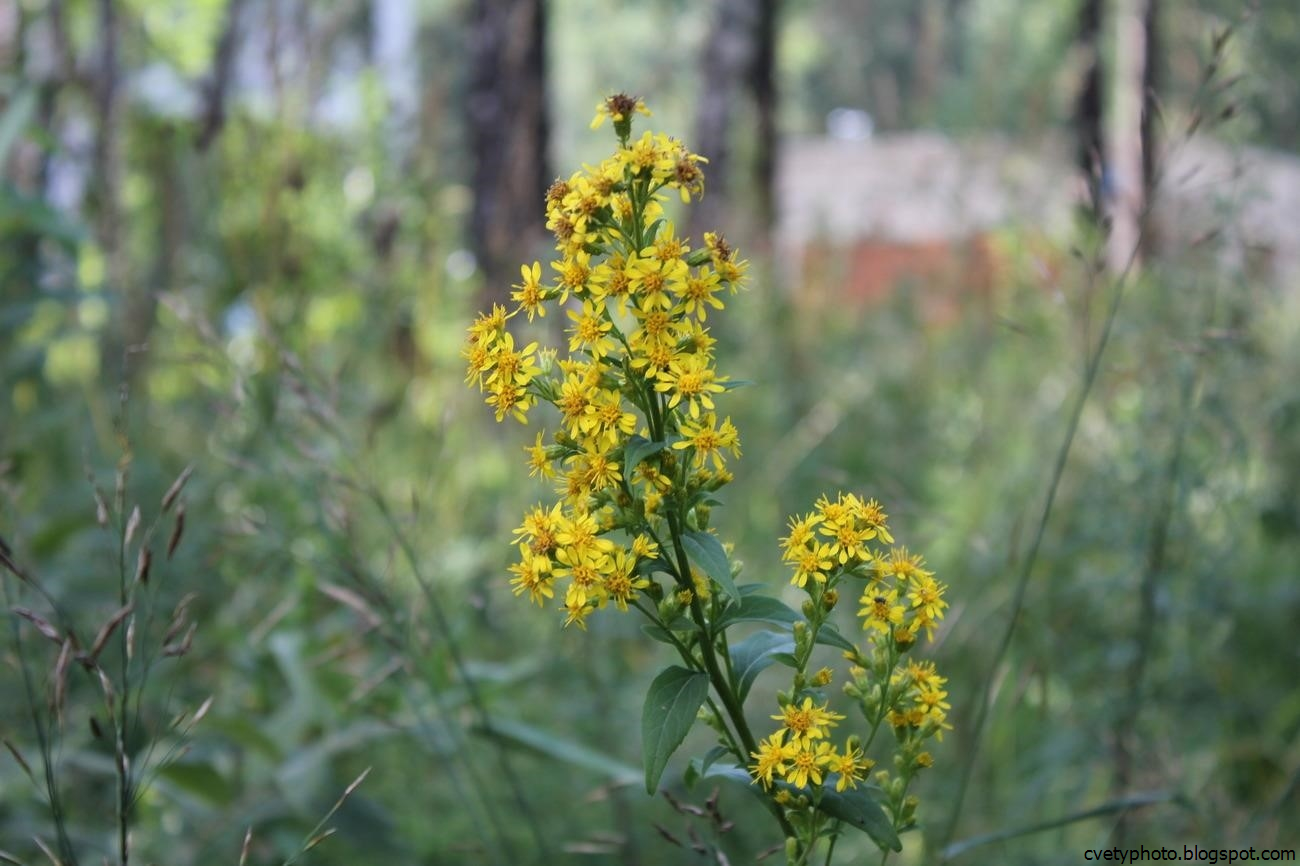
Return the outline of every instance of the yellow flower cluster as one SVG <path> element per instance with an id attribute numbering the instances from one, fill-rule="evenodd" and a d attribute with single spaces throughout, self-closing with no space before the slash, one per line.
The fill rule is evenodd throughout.
<path id="1" fill-rule="evenodd" d="M 761 744 L 749 769 L 755 780 L 768 788 L 777 777 L 796 787 L 821 786 L 825 773 L 840 773 L 837 789 L 854 785 L 874 764 L 859 751 L 854 738 L 839 752 L 826 740 L 826 731 L 843 717 L 815 704 L 809 688 L 827 685 L 832 676 L 824 670 L 809 678 L 802 673 L 817 631 L 824 627 L 844 582 L 861 585 L 859 617 L 866 647 L 844 653 L 853 663 L 844 691 L 857 702 L 873 732 L 886 721 L 896 733 L 895 776 L 883 770 L 875 775 L 898 827 L 907 826 L 917 803 L 905 793 L 915 772 L 934 763 L 923 742 L 948 730 L 946 679 L 938 675 L 933 663 L 905 657 L 923 633 L 930 640 L 947 607 L 944 587 L 925 566 L 924 559 L 895 544 L 884 508 L 876 501 L 841 493 L 834 500 L 822 496 L 811 513 L 790 518 L 788 535 L 781 540 L 782 556 L 793 572 L 791 582 L 808 592 L 809 638 L 796 627 L 796 660 L 800 662 L 791 697 L 782 695 L 784 726 Z"/>
<path id="2" fill-rule="evenodd" d="M 558 430 L 548 439 L 541 433 L 526 450 L 531 474 L 556 481 L 562 500 L 555 508 L 532 511 L 519 530 L 521 559 L 513 569 L 515 591 L 540 603 L 553 596 L 556 579 L 569 581 L 562 600 L 568 623 L 583 624 L 585 617 L 612 600 L 622 609 L 650 584 L 643 576 L 656 555 L 665 496 L 689 506 L 689 497 L 729 482 L 725 454 L 740 455 L 739 434 L 729 417 L 718 417 L 714 398 L 730 386 L 714 367 L 713 340 L 706 325 L 710 311 L 723 309 L 722 293 L 736 291 L 748 267 L 722 237 L 705 233 L 703 249 L 694 250 L 664 213 L 665 191 L 676 191 L 685 203 L 703 194 L 703 159 L 668 135 L 646 132 L 634 142 L 630 136 L 632 115 L 648 114 L 642 101 L 619 93 L 602 102 L 592 127 L 612 118 L 620 146 L 609 158 L 555 182 L 545 196 L 546 225 L 554 235 L 557 255 L 546 272 L 539 261 L 521 267 L 521 282 L 512 288 L 513 311 L 497 305 L 472 323 L 464 352 L 470 384 L 477 384 L 500 422 L 509 415 L 524 424 L 532 407 L 545 402 L 559 410 Z M 530 342 L 521 349 L 506 324 L 522 312 L 529 321 L 546 315 L 548 305 L 566 309 L 567 358 Z M 629 542 L 620 546 L 605 535 L 621 528 Z"/>
<path id="3" fill-rule="evenodd" d="M 756 760 L 750 771 L 764 788 L 770 788 L 775 778 L 784 779 L 795 787 L 820 786 L 826 774 L 837 774 L 836 791 L 842 791 L 847 787 L 854 787 L 875 764 L 864 756 L 855 738 L 850 737 L 842 749 L 837 749 L 829 740 L 829 732 L 845 716 L 827 710 L 827 705 L 815 706 L 811 697 L 805 697 L 801 704 L 788 703 L 781 714 L 770 717 L 783 722 L 782 727 L 759 744 L 759 751 L 750 754 Z"/>

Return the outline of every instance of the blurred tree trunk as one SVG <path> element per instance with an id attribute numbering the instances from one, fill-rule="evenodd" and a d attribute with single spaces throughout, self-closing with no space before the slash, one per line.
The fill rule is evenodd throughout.
<path id="1" fill-rule="evenodd" d="M 1163 45 L 1160 0 L 1146 0 L 1144 19 L 1144 33 L 1145 41 L 1142 94 L 1141 135 L 1142 187 L 1144 202 L 1149 202 L 1154 194 L 1158 171 L 1160 91 L 1163 84 L 1162 55 Z M 1148 225 L 1143 235 L 1143 252 L 1148 255 L 1159 245 L 1159 237 L 1154 226 Z"/>
<path id="2" fill-rule="evenodd" d="M 692 148 L 709 159 L 707 195 L 692 211 L 689 232 L 698 238 L 702 232 L 718 228 L 729 200 L 732 169 L 732 136 L 738 100 L 743 89 L 752 97 L 755 108 L 754 162 L 752 174 L 759 236 L 768 237 L 775 220 L 775 176 L 776 170 L 778 93 L 776 85 L 776 41 L 779 0 L 718 0 L 700 61 L 700 90 Z"/>
<path id="3" fill-rule="evenodd" d="M 913 47 L 906 105 L 907 120 L 911 126 L 924 126 L 932 117 L 934 99 L 938 91 L 943 59 L 942 46 L 944 38 L 941 11 L 934 0 L 914 0 L 909 13 L 909 24 L 913 34 Z"/>
<path id="4" fill-rule="evenodd" d="M 1102 63 L 1102 34 L 1105 4 L 1104 0 L 1080 0 L 1076 41 L 1084 57 L 1084 74 L 1076 104 L 1074 117 L 1077 140 L 1077 165 L 1086 185 L 1086 199 L 1083 210 L 1088 218 L 1099 223 L 1103 212 L 1103 188 L 1105 144 L 1104 139 L 1104 71 Z"/>
<path id="5" fill-rule="evenodd" d="M 544 233 L 542 201 L 550 179 L 547 164 L 549 121 L 546 103 L 545 22 L 544 0 L 474 0 L 468 34 L 470 71 L 467 98 L 468 141 L 474 165 L 472 173 L 473 203 L 469 229 L 470 243 L 485 278 L 483 302 L 508 302 L 511 283 L 518 279 L 518 267 Z"/>
<path id="6" fill-rule="evenodd" d="M 768 243 L 776 219 L 775 200 L 778 96 L 775 77 L 778 0 L 758 0 L 757 30 L 755 36 L 755 53 L 750 80 L 757 111 L 757 135 L 755 161 L 755 180 L 758 203 L 759 231 L 761 242 Z"/>
<path id="7" fill-rule="evenodd" d="M 760 0 L 718 0 L 714 8 L 712 25 L 705 40 L 700 62 L 700 85 L 692 149 L 709 159 L 705 197 L 691 211 L 689 232 L 694 238 L 718 226 L 729 198 L 732 149 L 730 133 L 735 117 L 735 107 L 744 77 L 757 64 L 755 38 Z"/>

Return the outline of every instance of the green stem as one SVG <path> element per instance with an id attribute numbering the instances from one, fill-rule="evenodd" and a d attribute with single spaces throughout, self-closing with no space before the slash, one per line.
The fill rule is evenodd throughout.
<path id="1" fill-rule="evenodd" d="M 723 704 L 747 755 L 758 752 L 757 743 L 744 715 L 743 708 L 718 664 L 714 647 L 712 634 L 697 596 L 692 592 L 691 609 L 692 617 L 702 632 L 701 658 L 713 686 Z M 679 517 L 671 512 L 668 521 L 679 574 L 679 582 L 689 584 L 690 566 L 683 544 Z M 786 837 L 795 837 L 794 830 L 777 804 L 771 803 L 771 808 Z"/>

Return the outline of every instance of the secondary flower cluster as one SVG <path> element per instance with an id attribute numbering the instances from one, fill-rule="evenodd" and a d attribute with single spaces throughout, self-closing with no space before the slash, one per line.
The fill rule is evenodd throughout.
<path id="1" fill-rule="evenodd" d="M 784 779 L 796 787 L 820 786 L 828 773 L 837 774 L 836 791 L 842 791 L 847 787 L 854 787 L 874 765 L 874 761 L 864 757 L 855 737 L 850 737 L 842 749 L 838 751 L 829 740 L 829 732 L 844 716 L 828 710 L 826 703 L 815 707 L 811 697 L 805 697 L 801 705 L 787 704 L 780 715 L 770 717 L 783 722 L 782 727 L 761 743 L 758 751 L 752 755 L 757 761 L 751 768 L 754 779 L 769 789 L 775 778 Z"/>
<path id="2" fill-rule="evenodd" d="M 632 114 L 648 114 L 642 101 L 620 94 L 601 102 L 592 128 L 611 118 L 620 145 L 609 158 L 552 184 L 545 197 L 546 225 L 554 235 L 556 256 L 545 272 L 539 261 L 521 267 L 521 282 L 513 287 L 514 310 L 497 305 L 472 323 L 465 351 L 469 382 L 485 392 L 499 422 L 510 416 L 525 424 L 531 408 L 545 402 L 558 409 L 558 429 L 548 438 L 543 431 L 526 450 L 532 475 L 554 480 L 562 500 L 552 508 L 533 509 L 517 531 L 521 560 L 513 567 L 515 592 L 540 603 L 554 596 L 556 581 L 566 582 L 562 600 L 567 622 L 582 625 L 587 615 L 612 601 L 623 610 L 645 588 L 664 533 L 662 503 L 671 496 L 684 513 L 698 498 L 731 480 L 724 461 L 740 453 L 739 434 L 729 418 L 717 416 L 714 398 L 730 386 L 714 366 L 714 340 L 706 325 L 710 311 L 723 310 L 722 294 L 736 291 L 748 267 L 721 236 L 705 233 L 703 249 L 694 250 L 664 213 L 665 190 L 675 191 L 687 203 L 703 194 L 703 159 L 669 136 L 648 132 L 631 141 Z M 567 310 L 567 357 L 531 342 L 520 348 L 506 324 L 522 312 L 529 321 L 546 315 L 550 305 Z M 617 543 L 606 535 L 622 529 L 628 543 Z"/>
<path id="3" fill-rule="evenodd" d="M 871 730 L 867 745 L 873 741 L 875 730 L 887 722 L 895 732 L 894 776 L 883 769 L 875 775 L 899 829 L 911 822 L 916 802 L 905 793 L 915 772 L 934 762 L 923 743 L 948 729 L 946 679 L 938 675 L 933 663 L 906 657 L 923 633 L 930 640 L 947 607 L 944 587 L 924 565 L 923 559 L 894 544 L 886 513 L 878 502 L 841 493 L 833 500 L 822 496 L 811 513 L 790 519 L 788 535 L 782 541 L 783 558 L 793 571 L 791 582 L 810 596 L 803 608 L 809 622 L 796 625 L 795 678 L 792 692 L 780 694 L 783 726 L 761 743 L 749 771 L 766 789 L 779 779 L 796 789 L 821 785 L 825 775 L 838 774 L 836 790 L 853 787 L 874 765 L 852 736 L 839 751 L 828 740 L 828 731 L 842 718 L 812 697 L 833 678 L 828 668 L 805 677 L 808 658 L 839 598 L 842 582 L 861 587 L 859 616 L 865 643 L 843 653 L 853 663 L 844 691 L 855 700 Z M 789 802 L 789 790 L 782 790 L 776 797 Z M 888 551 L 873 545 L 890 545 Z"/>

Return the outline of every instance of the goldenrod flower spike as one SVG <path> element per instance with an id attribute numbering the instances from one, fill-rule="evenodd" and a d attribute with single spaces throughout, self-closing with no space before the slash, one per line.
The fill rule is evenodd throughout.
<path id="1" fill-rule="evenodd" d="M 793 585 L 806 595 L 798 614 L 770 619 L 795 624 L 730 644 L 729 626 L 782 602 L 736 586 L 740 563 L 709 527 L 716 492 L 732 480 L 730 464 L 741 456 L 739 431 L 721 406 L 732 383 L 719 369 L 710 327 L 745 280 L 750 266 L 720 233 L 689 239 L 665 216 L 664 201 L 673 191 L 687 205 L 704 194 L 706 160 L 663 132 L 631 133 L 635 115 L 650 116 L 642 99 L 617 93 L 598 103 L 593 129 L 611 120 L 618 143 L 610 156 L 554 182 L 545 194 L 545 219 L 555 241 L 552 261 L 523 263 L 508 307 L 497 305 L 471 323 L 464 349 L 468 384 L 481 390 L 499 422 L 509 416 L 525 424 L 536 407 L 553 406 L 553 422 L 522 447 L 529 475 L 554 485 L 555 502 L 530 508 L 512 535 L 518 558 L 509 568 L 509 590 L 533 604 L 558 610 L 564 625 L 584 629 L 597 610 L 635 611 L 649 620 L 648 633 L 677 650 L 681 664 L 663 670 L 649 687 L 643 721 L 647 791 L 654 791 L 669 757 L 699 715 L 718 733 L 721 750 L 764 791 L 792 861 L 801 862 L 843 826 L 865 827 L 882 851 L 898 850 L 897 832 L 913 825 L 917 799 L 907 792 L 914 775 L 935 761 L 923 745 L 951 730 L 946 680 L 912 652 L 922 639 L 932 639 L 947 610 L 946 590 L 918 556 L 895 544 L 883 505 L 849 492 L 820 497 L 808 514 L 792 517 L 779 546 Z M 749 726 L 744 705 L 754 675 L 778 656 L 793 669 L 789 690 L 779 692 L 775 729 L 760 741 Z M 829 644 L 850 663 L 840 685 L 861 718 L 853 724 L 826 697 L 838 674 L 811 658 Z M 895 732 L 894 771 L 877 770 L 870 793 L 847 797 L 877 765 L 867 753 L 885 723 Z M 552 306 L 561 307 L 566 336 L 559 346 L 542 346 L 521 335 Z M 830 618 L 841 598 L 859 599 L 857 641 L 840 634 Z M 846 809 L 877 811 L 843 824 Z"/>

